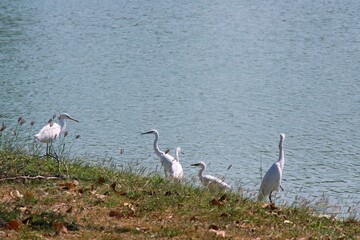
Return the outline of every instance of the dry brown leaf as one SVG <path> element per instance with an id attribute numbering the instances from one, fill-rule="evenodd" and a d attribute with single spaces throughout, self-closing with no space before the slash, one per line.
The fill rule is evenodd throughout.
<path id="1" fill-rule="evenodd" d="M 124 203 L 124 206 L 127 206 L 134 214 L 135 212 L 135 208 L 133 204 L 129 203 Z"/>
<path id="2" fill-rule="evenodd" d="M 69 206 L 65 203 L 55 203 L 57 204 L 53 204 L 51 207 L 52 211 L 57 212 L 55 213 L 60 213 L 62 209 L 64 209 L 68 207 Z"/>
<path id="3" fill-rule="evenodd" d="M 106 181 L 104 177 L 100 176 L 99 176 L 97 180 L 97 183 L 102 184 L 104 184 Z"/>
<path id="4" fill-rule="evenodd" d="M 119 218 L 123 217 L 123 214 L 117 211 L 113 210 L 112 209 L 109 213 L 109 216 L 112 217 Z"/>
<path id="5" fill-rule="evenodd" d="M 280 208 L 276 207 L 274 203 L 266 203 L 264 204 L 263 204 L 262 208 L 273 210 L 278 209 Z"/>
<path id="6" fill-rule="evenodd" d="M 127 194 L 126 192 L 122 191 L 116 193 L 119 194 L 117 195 L 123 196 Z"/>
<path id="7" fill-rule="evenodd" d="M 127 194 L 126 192 L 122 191 L 117 191 L 116 188 L 117 183 L 115 182 L 113 182 L 110 186 L 114 192 L 121 196 L 123 196 Z"/>
<path id="8" fill-rule="evenodd" d="M 210 201 L 210 205 L 223 206 L 224 204 L 225 203 L 218 201 L 220 200 L 213 199 Z"/>
<path id="9" fill-rule="evenodd" d="M 71 205 L 66 211 L 66 213 L 71 213 L 73 209 L 73 207 Z"/>
<path id="10" fill-rule="evenodd" d="M 226 202 L 227 198 L 228 198 L 226 194 L 224 194 L 218 199 L 213 199 L 210 201 L 210 205 L 212 205 L 223 206 Z"/>
<path id="11" fill-rule="evenodd" d="M 223 201 L 227 200 L 227 198 L 228 198 L 226 194 L 223 194 L 219 199 L 218 201 L 222 202 Z"/>
<path id="12" fill-rule="evenodd" d="M 196 216 L 192 216 L 190 219 L 190 222 L 195 222 L 198 218 Z"/>
<path id="13" fill-rule="evenodd" d="M 75 190 L 73 189 L 77 186 L 76 184 L 77 180 L 76 182 L 71 182 L 59 183 L 59 186 L 64 190 Z"/>
<path id="14" fill-rule="evenodd" d="M 100 194 L 95 194 L 95 195 L 98 199 L 102 200 L 106 198 L 106 195 Z"/>
<path id="15" fill-rule="evenodd" d="M 11 220 L 6 224 L 6 228 L 9 230 L 15 230 L 15 231 L 19 230 L 20 226 L 20 223 L 16 220 Z"/>
<path id="16" fill-rule="evenodd" d="M 22 198 L 23 196 L 24 195 L 20 194 L 21 193 L 17 190 L 15 190 L 15 196 L 19 198 Z"/>
<path id="17" fill-rule="evenodd" d="M 18 198 L 23 198 L 24 195 L 20 194 L 21 193 L 17 190 L 12 191 L 10 192 L 10 196 L 15 199 Z"/>
<path id="18" fill-rule="evenodd" d="M 56 222 L 54 225 L 56 233 L 58 234 L 63 233 L 65 234 L 68 233 L 68 230 L 66 226 L 62 223 Z"/>
<path id="19" fill-rule="evenodd" d="M 22 214 L 30 213 L 30 212 L 27 208 L 26 206 L 20 206 L 19 209 L 20 210 Z"/>
<path id="20" fill-rule="evenodd" d="M 61 223 L 55 222 L 57 223 L 54 223 L 55 230 L 57 234 L 59 234 L 64 225 Z"/>
<path id="21" fill-rule="evenodd" d="M 115 182 L 114 182 L 109 186 L 114 190 L 112 191 L 117 192 L 116 187 L 117 183 Z"/>
<path id="22" fill-rule="evenodd" d="M 219 216 L 226 218 L 226 217 L 230 217 L 232 215 L 229 213 L 223 213 Z"/>
<path id="23" fill-rule="evenodd" d="M 217 230 L 221 229 L 216 225 L 213 224 L 209 226 L 209 229 Z"/>
<path id="24" fill-rule="evenodd" d="M 62 230 L 61 228 L 61 233 L 66 234 L 68 233 L 68 228 L 65 226 L 63 226 Z"/>
<path id="25" fill-rule="evenodd" d="M 76 186 L 80 185 L 78 184 L 80 183 L 76 180 L 73 180 L 72 183 Z"/>
<path id="26" fill-rule="evenodd" d="M 210 232 L 214 233 L 217 237 L 224 237 L 225 239 L 226 236 L 225 231 L 221 230 L 209 229 L 209 233 Z"/>
<path id="27" fill-rule="evenodd" d="M 166 191 L 164 195 L 167 196 L 176 195 L 177 196 L 180 194 L 176 191 L 174 192 L 170 191 L 167 191 L 167 193 Z"/>
<path id="28" fill-rule="evenodd" d="M 24 194 L 24 198 L 29 201 L 34 200 L 35 199 L 35 195 L 31 192 L 30 191 L 26 191 Z"/>

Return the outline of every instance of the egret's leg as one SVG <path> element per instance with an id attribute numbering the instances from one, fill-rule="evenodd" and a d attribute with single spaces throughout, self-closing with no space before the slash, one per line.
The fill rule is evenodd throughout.
<path id="1" fill-rule="evenodd" d="M 59 159 L 57 159 L 58 165 L 58 175 L 61 176 L 60 164 L 61 164 Z"/>
<path id="2" fill-rule="evenodd" d="M 54 155 L 54 159 L 55 158 L 58 164 L 58 176 L 61 177 L 61 161 L 59 157 L 56 153 L 55 151 Z"/>
<path id="3" fill-rule="evenodd" d="M 49 152 L 48 142 L 47 144 L 46 142 L 46 156 L 50 155 L 49 154 L 48 152 Z"/>
<path id="4" fill-rule="evenodd" d="M 281 190 L 284 191 L 284 188 L 280 185 Z"/>
<path id="5" fill-rule="evenodd" d="M 270 192 L 269 197 L 270 203 L 272 203 L 272 201 L 271 196 L 272 192 Z"/>

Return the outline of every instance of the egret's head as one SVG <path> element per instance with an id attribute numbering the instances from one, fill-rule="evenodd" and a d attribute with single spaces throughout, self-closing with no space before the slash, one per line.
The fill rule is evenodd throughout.
<path id="1" fill-rule="evenodd" d="M 284 141 L 285 139 L 285 134 L 281 133 L 283 134 L 280 134 L 280 141 Z"/>
<path id="2" fill-rule="evenodd" d="M 180 153 L 184 155 L 185 155 L 185 153 L 181 151 L 183 150 L 179 147 L 177 147 L 175 151 L 175 152 Z"/>
<path id="3" fill-rule="evenodd" d="M 141 133 L 141 135 L 148 134 L 152 134 L 159 135 L 158 131 L 155 129 L 151 129 L 151 130 L 147 132 Z"/>
<path id="4" fill-rule="evenodd" d="M 72 120 L 76 122 L 80 122 L 78 120 L 70 116 L 69 114 L 65 113 L 61 113 L 58 117 L 59 120 L 64 119 L 62 120 L 67 119 L 68 119 Z"/>
<path id="5" fill-rule="evenodd" d="M 192 166 L 196 166 L 194 167 L 200 166 L 201 168 L 205 168 L 206 166 L 206 164 L 204 162 L 200 161 L 200 162 L 193 164 L 190 165 Z"/>
<path id="6" fill-rule="evenodd" d="M 280 134 L 279 148 L 282 148 L 283 147 L 283 143 L 285 139 L 285 134 Z"/>

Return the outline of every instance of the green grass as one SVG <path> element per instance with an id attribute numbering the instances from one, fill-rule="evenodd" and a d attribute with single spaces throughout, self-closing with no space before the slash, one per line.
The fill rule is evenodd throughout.
<path id="1" fill-rule="evenodd" d="M 360 222 L 352 218 L 341 220 L 316 216 L 310 205 L 287 207 L 277 207 L 254 201 L 243 193 L 219 193 L 196 187 L 190 182 L 178 182 L 165 180 L 160 173 L 147 174 L 144 169 L 133 167 L 118 169 L 109 161 L 101 162 L 93 166 L 88 164 L 89 160 L 64 158 L 70 178 L 32 179 L 28 177 L 45 176 L 54 176 L 57 172 L 57 165 L 55 159 L 48 157 L 40 157 L 37 151 L 29 152 L 18 139 L 0 137 L 0 208 L 0 239 L 154 239 L 252 239 L 256 238 L 267 239 L 291 239 L 295 238 L 318 239 L 360 239 Z M 63 165 L 62 171 L 67 171 Z"/>

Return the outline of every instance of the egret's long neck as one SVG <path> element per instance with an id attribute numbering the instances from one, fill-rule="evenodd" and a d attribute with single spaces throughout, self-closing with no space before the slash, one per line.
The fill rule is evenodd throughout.
<path id="1" fill-rule="evenodd" d="M 176 150 L 175 153 L 175 158 L 179 163 L 179 150 Z"/>
<path id="2" fill-rule="evenodd" d="M 280 162 L 281 168 L 283 171 L 285 158 L 284 155 L 283 140 L 281 140 L 279 144 L 279 159 L 278 161 Z"/>
<path id="3" fill-rule="evenodd" d="M 66 128 L 66 123 L 64 119 L 60 118 L 59 120 L 59 124 L 61 128 L 61 132 L 64 132 Z"/>
<path id="4" fill-rule="evenodd" d="M 203 175 L 204 170 L 205 172 L 206 167 L 202 165 L 200 170 L 199 171 L 198 175 L 201 179 Z"/>
<path id="5" fill-rule="evenodd" d="M 158 134 L 155 134 L 155 139 L 153 143 L 154 149 L 155 152 L 158 157 L 160 157 L 162 152 L 160 150 L 158 146 L 158 142 L 159 136 Z"/>

